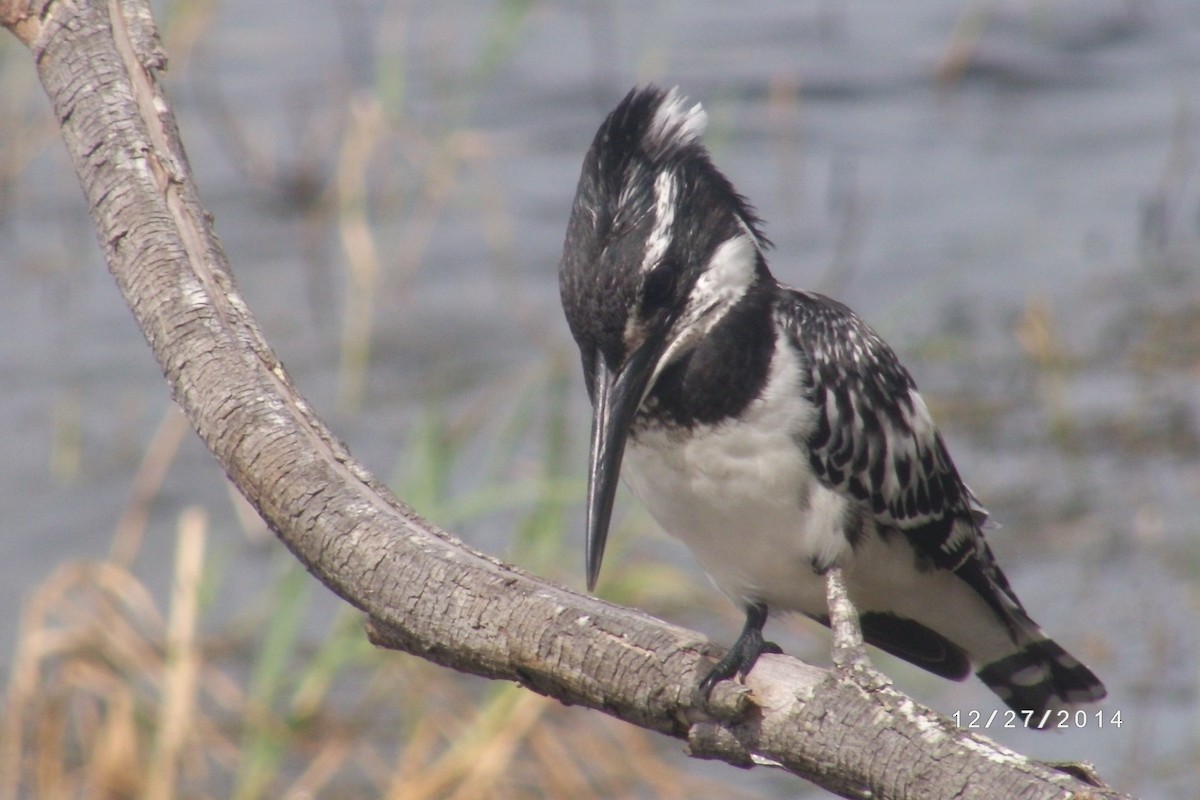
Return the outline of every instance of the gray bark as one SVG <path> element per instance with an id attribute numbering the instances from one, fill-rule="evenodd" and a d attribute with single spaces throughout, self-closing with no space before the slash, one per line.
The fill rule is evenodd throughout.
<path id="1" fill-rule="evenodd" d="M 468 673 L 518 682 L 531 690 L 687 741 L 691 754 L 744 766 L 771 762 L 847 797 L 902 798 L 934 797 L 1025 798 L 1116 797 L 955 726 L 886 686 L 873 688 L 782 656 L 765 656 L 742 688 L 723 683 L 704 709 L 693 703 L 693 687 L 719 651 L 698 634 L 557 586 L 466 547 L 410 509 L 357 462 L 298 394 L 239 294 L 207 213 L 201 206 L 169 103 L 157 79 L 166 62 L 145 0 L 0 0 L 0 21 L 29 47 L 80 180 L 106 260 L 178 401 L 223 468 L 284 543 L 320 581 L 369 616 L 372 640 Z"/>

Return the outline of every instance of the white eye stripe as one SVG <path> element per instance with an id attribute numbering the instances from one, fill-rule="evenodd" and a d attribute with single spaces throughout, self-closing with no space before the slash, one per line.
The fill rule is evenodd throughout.
<path id="1" fill-rule="evenodd" d="M 647 240 L 646 249 L 641 266 L 642 271 L 646 272 L 656 267 L 666 254 L 672 239 L 677 189 L 675 175 L 669 169 L 660 173 L 656 178 L 654 186 L 655 204 L 655 222 Z"/>
<path id="2" fill-rule="evenodd" d="M 709 333 L 712 329 L 748 290 L 755 278 L 758 253 L 756 241 L 752 234 L 738 234 L 719 245 L 710 258 L 706 267 L 689 294 L 685 309 L 670 333 L 671 342 L 658 364 L 648 387 L 653 385 L 662 369 Z"/>
<path id="3" fill-rule="evenodd" d="M 728 308 L 744 295 L 754 279 L 757 251 L 757 245 L 752 235 L 744 233 L 730 238 L 717 247 L 692 290 L 689 299 L 689 308 L 704 309 L 715 306 Z"/>

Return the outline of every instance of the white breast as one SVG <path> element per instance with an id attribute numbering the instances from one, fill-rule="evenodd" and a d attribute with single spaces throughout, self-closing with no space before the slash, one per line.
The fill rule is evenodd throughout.
<path id="1" fill-rule="evenodd" d="M 799 442 L 812 427 L 815 408 L 801 397 L 800 362 L 788 347 L 779 347 L 773 357 L 767 390 L 747 408 L 739 419 L 687 431 L 665 428 L 641 430 L 628 442 L 623 471 L 625 481 L 666 531 L 684 542 L 723 591 L 739 602 L 762 601 L 773 607 L 813 613 L 825 613 L 823 581 L 813 570 L 814 559 L 828 565 L 850 550 L 843 532 L 845 499 L 817 483 Z"/>

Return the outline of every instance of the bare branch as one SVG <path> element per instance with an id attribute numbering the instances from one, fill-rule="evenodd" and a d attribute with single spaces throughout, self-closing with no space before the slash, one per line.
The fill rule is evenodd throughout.
<path id="1" fill-rule="evenodd" d="M 742 765 L 776 764 L 848 797 L 1116 797 L 955 727 L 887 686 L 867 689 L 789 658 L 765 655 L 744 688 L 722 683 L 705 709 L 696 706 L 692 689 L 717 651 L 698 634 L 554 585 L 479 553 L 417 515 L 352 458 L 296 391 L 242 300 L 198 195 L 167 98 L 157 79 L 166 62 L 145 0 L 0 0 L 0 21 L 30 48 L 85 193 L 107 262 L 180 404 L 226 472 L 291 551 L 327 586 L 370 616 L 372 640 L 468 673 L 514 681 L 568 704 L 586 705 L 637 725 L 686 740 L 693 755 Z"/>

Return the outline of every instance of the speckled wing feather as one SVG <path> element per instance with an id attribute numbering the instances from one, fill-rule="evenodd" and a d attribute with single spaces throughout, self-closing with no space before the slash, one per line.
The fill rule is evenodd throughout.
<path id="1" fill-rule="evenodd" d="M 906 536 L 923 566 L 956 571 L 1006 620 L 1011 615 L 996 593 L 1022 609 L 979 531 L 986 514 L 962 481 L 912 379 L 891 348 L 864 322 L 845 305 L 817 293 L 792 291 L 784 293 L 777 309 L 784 330 L 805 358 L 804 390 L 816 411 L 815 425 L 804 443 L 815 475 L 826 485 L 853 497 L 884 532 L 897 531 Z M 852 541 L 862 532 L 848 531 Z"/>
<path id="2" fill-rule="evenodd" d="M 813 471 L 822 483 L 858 501 L 860 523 L 848 520 L 849 541 L 871 534 L 862 522 L 870 519 L 881 536 L 901 533 L 912 546 L 918 569 L 950 569 L 977 593 L 996 614 L 996 620 L 977 619 L 980 630 L 1000 623 L 1007 631 L 1013 647 L 1001 651 L 970 653 L 981 660 L 976 674 L 1014 710 L 1046 710 L 1101 700 L 1107 692 L 1092 672 L 1051 639 L 1029 618 L 994 559 L 980 529 L 987 516 L 958 474 L 913 381 L 889 346 L 846 306 L 816 293 L 782 290 L 776 308 L 784 331 L 805 361 L 803 389 L 817 416 L 804 442 Z M 945 677 L 962 678 L 968 667 L 968 642 L 953 642 L 937 631 L 885 611 L 870 611 L 862 615 L 864 638 L 894 654 Z"/>

